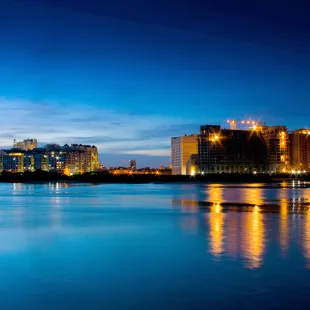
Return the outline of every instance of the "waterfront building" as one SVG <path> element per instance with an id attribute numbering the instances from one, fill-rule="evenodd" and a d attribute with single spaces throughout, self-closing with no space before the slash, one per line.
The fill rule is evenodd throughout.
<path id="1" fill-rule="evenodd" d="M 14 139 L 14 141 L 13 148 L 22 150 L 26 151 L 35 149 L 36 147 L 37 149 L 37 140 L 35 139 L 27 139 L 19 142 Z"/>
<path id="2" fill-rule="evenodd" d="M 95 146 L 85 145 L 74 145 L 68 146 L 67 144 L 62 147 L 57 144 L 51 144 L 43 148 L 37 148 L 26 150 L 11 148 L 13 149 L 2 151 L 0 158 L 0 171 L 6 171 L 19 172 L 41 170 L 62 173 L 69 175 L 80 173 L 95 171 L 97 170 L 99 165 L 98 160 L 98 151 Z"/>
<path id="3" fill-rule="evenodd" d="M 291 132 L 290 137 L 290 148 L 291 166 L 293 170 L 298 171 L 310 171 L 310 130 L 308 129 L 299 129 Z"/>
<path id="4" fill-rule="evenodd" d="M 267 149 L 268 170 L 273 173 L 286 172 L 290 169 L 290 160 L 289 143 L 290 145 L 289 137 L 286 126 L 262 126 L 261 129 L 262 133 Z"/>
<path id="5" fill-rule="evenodd" d="M 71 144 L 72 151 L 73 150 L 78 151 L 82 151 L 84 152 L 84 156 L 82 156 L 82 171 L 84 172 L 97 171 L 99 166 L 99 159 L 98 150 L 96 146 L 77 144 Z"/>
<path id="6" fill-rule="evenodd" d="M 198 154 L 192 154 L 190 157 L 190 158 L 186 165 L 186 175 L 190 175 L 194 176 L 197 172 L 198 171 L 197 162 Z"/>
<path id="7" fill-rule="evenodd" d="M 133 170 L 135 170 L 137 168 L 136 164 L 136 160 L 129 160 L 129 168 Z"/>
<path id="8" fill-rule="evenodd" d="M 235 173 L 262 172 L 266 169 L 267 163 L 267 151 L 261 131 L 255 126 L 250 130 L 222 129 L 220 125 L 203 125 L 200 129 L 200 134 L 198 138 L 198 152 L 197 161 L 198 171 L 201 173 Z"/>
<path id="9" fill-rule="evenodd" d="M 20 173 L 24 172 L 24 153 L 20 151 L 13 149 L 9 151 L 3 151 L 0 157 L 1 163 L 2 171 L 7 171 L 16 173 Z"/>
<path id="10" fill-rule="evenodd" d="M 198 150 L 198 137 L 197 133 L 192 135 L 188 135 L 176 137 L 171 138 L 171 150 L 172 172 L 173 175 L 186 175 L 186 166 L 192 154 L 197 154 Z"/>

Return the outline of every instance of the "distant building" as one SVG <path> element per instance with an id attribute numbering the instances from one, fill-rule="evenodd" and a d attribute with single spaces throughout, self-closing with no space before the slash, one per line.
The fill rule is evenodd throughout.
<path id="1" fill-rule="evenodd" d="M 129 160 L 129 168 L 133 170 L 137 169 L 136 162 L 136 160 Z"/>
<path id="2" fill-rule="evenodd" d="M 305 171 L 310 171 L 310 130 L 308 129 L 299 129 L 291 132 L 290 137 L 290 145 L 291 165 L 292 169 L 296 170 Z"/>
<path id="3" fill-rule="evenodd" d="M 61 147 L 57 144 L 50 145 L 49 144 L 44 148 L 37 148 L 25 150 L 18 148 L 13 148 L 9 150 L 5 150 L 0 153 L 0 171 L 6 170 L 4 171 L 19 172 L 40 170 L 49 171 L 53 171 L 69 175 L 80 173 L 89 172 L 98 170 L 99 163 L 98 160 L 98 151 L 95 146 L 74 144 L 69 147 L 67 144 Z"/>
<path id="4" fill-rule="evenodd" d="M 267 153 L 266 146 L 263 139 L 262 133 L 254 128 L 251 130 L 223 129 L 218 125 L 205 125 L 200 127 L 200 133 L 198 141 L 198 152 L 197 161 L 198 171 L 201 173 L 244 173 L 256 171 L 265 171 L 267 164 Z"/>
<path id="5" fill-rule="evenodd" d="M 30 151 L 25 151 L 24 154 L 24 171 L 33 171 L 38 170 L 49 171 L 49 164 L 48 155 L 45 148 L 37 148 Z"/>
<path id="6" fill-rule="evenodd" d="M 82 171 L 84 172 L 97 171 L 99 166 L 99 159 L 98 150 L 96 146 L 77 144 L 71 144 L 71 146 L 72 150 L 83 151 L 85 152 L 83 157 L 82 160 L 83 161 L 82 166 Z"/>
<path id="7" fill-rule="evenodd" d="M 192 135 L 188 135 L 177 137 L 175 137 L 171 138 L 171 152 L 172 170 L 172 174 L 175 175 L 186 175 L 186 166 L 192 154 L 197 154 L 198 150 L 198 135 L 194 134 Z"/>
<path id="8" fill-rule="evenodd" d="M 289 137 L 286 126 L 262 126 L 262 132 L 263 136 L 267 149 L 268 168 L 269 172 L 285 172 L 289 170 L 290 166 L 290 154 L 289 149 L 290 151 L 289 143 L 290 145 Z"/>
<path id="9" fill-rule="evenodd" d="M 27 139 L 23 141 L 17 142 L 15 138 L 13 147 L 17 149 L 24 150 L 24 151 L 33 150 L 35 148 L 37 148 L 37 140 L 35 139 Z"/>
<path id="10" fill-rule="evenodd" d="M 11 151 L 3 151 L 0 156 L 2 171 L 7 171 L 16 173 L 20 173 L 24 172 L 24 153 L 19 151 L 13 150 Z"/>

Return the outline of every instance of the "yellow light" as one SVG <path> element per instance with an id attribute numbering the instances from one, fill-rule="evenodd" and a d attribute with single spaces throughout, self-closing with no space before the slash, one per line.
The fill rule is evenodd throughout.
<path id="1" fill-rule="evenodd" d="M 216 139 L 214 140 L 216 140 L 220 139 L 219 138 L 218 134 L 217 136 L 216 134 L 214 138 Z"/>
<path id="2" fill-rule="evenodd" d="M 308 131 L 307 134 L 310 135 L 310 131 Z"/>
<path id="3" fill-rule="evenodd" d="M 253 125 L 253 130 L 256 131 L 257 130 L 257 126 L 255 125 Z"/>
<path id="4" fill-rule="evenodd" d="M 240 122 L 243 124 L 246 122 L 243 120 Z"/>
<path id="5" fill-rule="evenodd" d="M 260 209 L 256 204 L 254 207 L 253 213 L 254 212 L 255 214 L 259 213 Z"/>
<path id="6" fill-rule="evenodd" d="M 195 176 L 195 169 L 192 168 L 191 171 L 191 176 Z"/>
<path id="7" fill-rule="evenodd" d="M 227 123 L 230 123 L 230 120 L 227 120 Z"/>

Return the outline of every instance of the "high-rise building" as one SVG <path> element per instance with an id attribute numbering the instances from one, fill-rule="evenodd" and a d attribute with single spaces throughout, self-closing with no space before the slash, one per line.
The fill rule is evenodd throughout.
<path id="1" fill-rule="evenodd" d="M 289 146 L 289 137 L 286 126 L 262 126 L 262 133 L 267 149 L 268 168 L 269 172 L 284 172 L 288 171 L 290 167 Z"/>
<path id="2" fill-rule="evenodd" d="M 137 166 L 136 165 L 136 160 L 129 160 L 129 168 L 133 170 L 136 170 Z"/>
<path id="3" fill-rule="evenodd" d="M 200 173 L 242 173 L 254 171 L 263 171 L 266 169 L 267 159 L 266 147 L 261 132 L 255 127 L 250 130 L 223 129 L 218 125 L 205 125 L 200 127 L 200 133 L 198 141 L 198 150 L 197 165 Z"/>
<path id="4" fill-rule="evenodd" d="M 198 135 L 194 134 L 192 135 L 188 135 L 176 137 L 171 138 L 171 150 L 172 172 L 173 175 L 186 175 L 186 166 L 189 160 L 191 155 L 197 154 L 198 150 Z"/>
<path id="5" fill-rule="evenodd" d="M 34 150 L 32 149 L 37 148 L 37 140 L 35 139 L 27 139 L 23 141 L 17 142 L 15 138 L 13 147 L 17 149 L 26 150 L 24 151 L 30 150 Z"/>
<path id="6" fill-rule="evenodd" d="M 84 151 L 85 153 L 83 158 L 82 171 L 85 172 L 95 171 L 98 169 L 99 165 L 99 159 L 98 150 L 96 146 L 77 144 L 71 144 L 71 148 L 74 150 Z"/>
<path id="7" fill-rule="evenodd" d="M 296 170 L 305 171 L 310 171 L 310 130 L 308 129 L 299 129 L 291 132 L 290 137 L 290 145 L 291 165 L 292 169 Z"/>

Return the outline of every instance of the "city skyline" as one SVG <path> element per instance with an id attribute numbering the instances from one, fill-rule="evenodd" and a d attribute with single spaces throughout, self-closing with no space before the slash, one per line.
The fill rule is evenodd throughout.
<path id="1" fill-rule="evenodd" d="M 228 1 L 209 2 L 191 1 L 191 5 L 185 0 L 180 6 L 171 1 L 165 1 L 165 11 L 161 2 L 145 4 L 141 1 L 135 1 L 132 7 L 121 1 L 105 4 L 95 1 L 90 3 L 65 1 L 12 1 L 6 0 L 0 14 L 1 26 L 7 30 L 0 35 L 4 48 L 0 53 L 0 105 L 1 111 L 0 148 L 11 146 L 11 140 L 35 137 L 43 143 L 84 143 L 97 145 L 103 162 L 108 165 L 117 165 L 134 157 L 142 166 L 168 166 L 170 159 L 170 137 L 198 132 L 201 124 L 210 123 L 221 124 L 228 118 L 252 118 L 276 125 L 287 125 L 290 130 L 310 126 L 307 117 L 310 111 L 309 76 L 309 21 L 306 17 L 301 2 L 285 3 L 261 1 L 255 9 L 247 6 L 245 1 L 237 1 L 240 5 L 233 5 Z"/>

